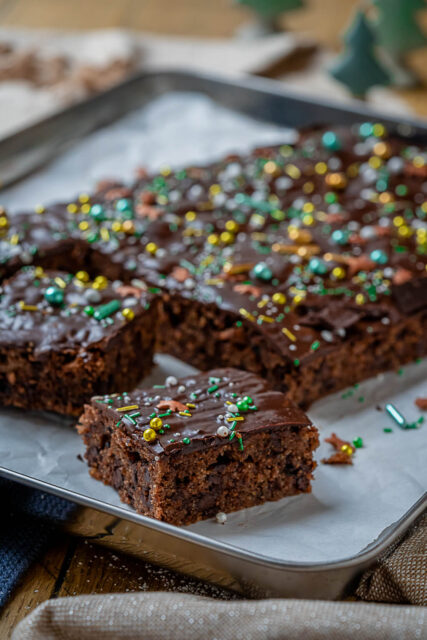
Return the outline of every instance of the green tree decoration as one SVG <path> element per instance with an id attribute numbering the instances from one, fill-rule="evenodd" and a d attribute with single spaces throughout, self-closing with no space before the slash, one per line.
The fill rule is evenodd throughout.
<path id="1" fill-rule="evenodd" d="M 405 55 L 410 51 L 427 46 L 427 36 L 421 29 L 417 22 L 417 13 L 427 8 L 425 0 L 373 0 L 373 4 L 377 9 L 378 15 L 372 22 L 377 40 L 387 56 L 385 60 L 389 64 L 394 83 L 403 86 L 416 83 L 416 76 L 405 66 Z"/>
<path id="2" fill-rule="evenodd" d="M 374 48 L 375 44 L 375 38 L 366 18 L 363 12 L 359 11 L 349 29 L 344 36 L 344 41 L 347 49 L 339 57 L 330 70 L 331 75 L 346 86 L 356 97 L 363 98 L 371 87 L 378 85 L 387 85 L 390 81 L 390 76 L 376 57 Z"/>
<path id="3" fill-rule="evenodd" d="M 304 0 L 234 0 L 238 4 L 246 6 L 256 14 L 258 22 L 257 34 L 260 35 L 276 32 L 280 30 L 278 19 L 282 13 L 302 8 L 305 6 Z"/>

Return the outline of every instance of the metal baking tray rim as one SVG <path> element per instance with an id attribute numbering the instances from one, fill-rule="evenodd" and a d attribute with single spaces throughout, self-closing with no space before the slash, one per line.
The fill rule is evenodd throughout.
<path id="1" fill-rule="evenodd" d="M 298 562 L 274 560 L 263 555 L 243 550 L 238 548 L 167 523 L 159 521 L 96 499 L 91 498 L 11 470 L 0 467 L 0 474 L 7 478 L 41 490 L 49 492 L 62 498 L 70 500 L 84 506 L 104 511 L 109 514 L 184 540 L 195 543 L 199 546 L 221 552 L 232 557 L 249 561 L 255 564 L 277 569 L 302 572 L 306 571 L 311 573 L 346 569 L 369 563 L 376 559 L 383 549 L 386 543 L 387 548 L 402 536 L 408 528 L 427 508 L 427 492 L 395 523 L 382 532 L 379 538 L 362 551 L 354 556 L 331 562 Z"/>

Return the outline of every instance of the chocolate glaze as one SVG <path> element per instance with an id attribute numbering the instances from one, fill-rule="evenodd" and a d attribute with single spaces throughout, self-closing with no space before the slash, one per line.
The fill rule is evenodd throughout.
<path id="1" fill-rule="evenodd" d="M 136 389 L 128 394 L 101 396 L 92 399 L 91 404 L 106 420 L 111 421 L 130 438 L 129 446 L 136 449 L 143 447 L 154 455 L 170 454 L 178 451 L 189 452 L 208 446 L 225 444 L 229 442 L 229 436 L 224 438 L 217 435 L 217 430 L 220 425 L 232 426 L 225 418 L 227 414 L 227 401 L 234 403 L 241 397 L 250 396 L 257 410 L 238 412 L 245 420 L 236 422 L 236 430 L 242 437 L 243 447 L 246 435 L 262 431 L 289 428 L 300 429 L 306 427 L 314 428 L 307 416 L 281 393 L 272 390 L 264 380 L 254 374 L 234 369 L 219 369 L 182 379 L 172 386 L 148 389 Z M 173 400 L 185 404 L 189 403 L 196 406 L 187 410 L 192 416 L 184 416 L 175 411 L 166 417 L 161 418 L 164 424 L 169 424 L 170 428 L 164 428 L 164 433 L 158 433 L 155 442 L 145 442 L 143 435 L 144 431 L 149 428 L 152 414 L 165 414 L 165 409 L 156 408 L 163 400 Z M 120 412 L 116 408 L 135 405 L 139 408 Z M 134 417 L 135 425 L 126 416 L 138 412 L 142 415 Z M 233 437 L 235 446 L 239 448 L 239 438 Z M 188 438 L 190 442 L 183 442 Z"/>
<path id="2" fill-rule="evenodd" d="M 30 348 L 36 357 L 51 350 L 84 350 L 88 348 L 96 348 L 97 343 L 104 341 L 106 346 L 109 338 L 117 334 L 128 320 L 122 314 L 123 309 L 131 309 L 136 317 L 141 313 L 145 313 L 153 296 L 144 290 L 133 287 L 123 287 L 120 282 L 108 283 L 97 289 L 95 280 L 84 283 L 71 274 L 60 271 L 45 271 L 41 268 L 25 267 L 0 287 L 0 347 L 11 346 Z M 113 300 L 118 302 L 118 309 L 104 320 L 98 320 L 86 313 L 84 309 L 91 305 L 95 311 Z M 45 298 L 46 290 L 52 286 L 63 293 L 63 304 L 56 306 L 49 303 Z"/>
<path id="3" fill-rule="evenodd" d="M 382 126 L 365 124 L 361 128 L 330 128 L 326 133 L 336 135 L 336 148 L 325 148 L 324 128 L 301 131 L 294 146 L 260 148 L 247 156 L 230 156 L 208 167 L 195 167 L 143 177 L 130 189 L 108 184 L 93 197 L 82 196 L 73 203 L 54 205 L 40 214 L 9 215 L 0 236 L 0 267 L 6 275 L 26 263 L 66 267 L 79 268 L 128 281 L 141 278 L 163 291 L 232 312 L 236 322 L 250 323 L 273 344 L 289 367 L 296 361 L 303 364 L 342 343 L 350 333 L 385 332 L 388 326 L 427 307 L 427 164 L 425 149 L 409 140 L 387 136 Z M 264 279 L 254 274 L 253 267 L 264 262 L 271 277 Z M 272 295 L 283 292 L 286 303 L 274 302 Z M 91 215 L 99 204 L 102 208 L 100 215 Z"/>

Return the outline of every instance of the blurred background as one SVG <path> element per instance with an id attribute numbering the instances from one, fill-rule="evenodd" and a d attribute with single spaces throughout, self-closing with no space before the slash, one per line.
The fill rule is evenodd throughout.
<path id="1" fill-rule="evenodd" d="M 178 67 L 195 68 L 216 73 L 248 73 L 273 78 L 303 93 L 336 100 L 364 99 L 380 109 L 410 115 L 427 116 L 427 12 L 424 0 L 214 0 L 72 0 L 0 0 L 0 135 L 10 132 L 66 104 L 100 91 L 139 70 Z"/>

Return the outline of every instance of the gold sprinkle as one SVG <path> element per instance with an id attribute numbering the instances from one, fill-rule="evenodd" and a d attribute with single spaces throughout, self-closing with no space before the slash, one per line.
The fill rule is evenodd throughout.
<path id="1" fill-rule="evenodd" d="M 235 238 L 233 233 L 226 231 L 225 231 L 220 234 L 220 238 L 222 242 L 226 244 L 230 244 L 233 243 Z"/>
<path id="2" fill-rule="evenodd" d="M 77 213 L 78 209 L 78 207 L 75 203 L 71 203 L 67 205 L 67 211 L 70 213 Z"/>
<path id="3" fill-rule="evenodd" d="M 341 446 L 341 450 L 344 454 L 345 453 L 350 456 L 353 454 L 353 450 L 350 444 L 344 444 Z"/>
<path id="4" fill-rule="evenodd" d="M 268 161 L 264 166 L 264 172 L 270 175 L 277 174 L 278 170 L 278 168 L 277 164 L 273 161 Z"/>
<path id="5" fill-rule="evenodd" d="M 228 423 L 229 422 L 238 421 L 244 421 L 244 417 L 240 416 L 239 417 L 235 417 L 227 418 Z"/>
<path id="6" fill-rule="evenodd" d="M 296 337 L 295 336 L 290 330 L 285 327 L 283 328 L 282 329 L 282 333 L 287 336 L 290 340 L 294 342 L 296 341 Z"/>
<path id="7" fill-rule="evenodd" d="M 100 231 L 101 238 L 104 242 L 108 242 L 110 239 L 110 235 L 108 229 L 107 229 L 104 227 L 102 227 Z"/>
<path id="8" fill-rule="evenodd" d="M 132 321 L 134 319 L 135 315 L 134 311 L 130 308 L 129 307 L 125 307 L 122 311 L 122 314 L 124 318 L 128 321 Z"/>
<path id="9" fill-rule="evenodd" d="M 131 405 L 123 407 L 122 407 L 115 409 L 120 412 L 132 410 L 136 410 L 139 408 L 138 405 Z"/>
<path id="10" fill-rule="evenodd" d="M 43 214 L 45 211 L 45 207 L 42 205 L 37 205 L 35 208 L 35 212 L 38 214 Z"/>
<path id="11" fill-rule="evenodd" d="M 61 288 L 66 288 L 66 282 L 61 277 L 57 276 L 56 278 L 55 276 L 54 282 Z"/>
<path id="12" fill-rule="evenodd" d="M 19 235 L 17 234 L 13 234 L 10 239 L 10 244 L 15 245 L 17 245 L 19 242 Z"/>
<path id="13" fill-rule="evenodd" d="M 320 175 L 322 175 L 326 173 L 328 169 L 328 167 L 326 163 L 322 162 L 318 162 L 315 166 L 315 171 Z"/>
<path id="14" fill-rule="evenodd" d="M 274 322 L 274 319 L 268 316 L 264 315 L 260 315 L 259 318 L 260 319 L 264 322 L 266 322 L 270 323 Z"/>
<path id="15" fill-rule="evenodd" d="M 153 242 L 149 242 L 146 246 L 145 248 L 147 252 L 153 255 L 157 252 L 158 248 L 156 244 Z"/>
<path id="16" fill-rule="evenodd" d="M 181 411 L 179 412 L 178 412 L 180 416 L 190 417 L 193 415 L 190 412 L 186 411 Z"/>
<path id="17" fill-rule="evenodd" d="M 197 407 L 194 404 L 190 403 L 186 403 L 186 406 L 189 408 L 194 409 Z"/>
<path id="18" fill-rule="evenodd" d="M 222 190 L 221 186 L 218 184 L 214 184 L 210 186 L 209 190 L 210 194 L 214 196 L 219 194 Z"/>
<path id="19" fill-rule="evenodd" d="M 280 292 L 275 292 L 272 297 L 272 301 L 276 304 L 282 304 L 282 305 L 286 303 L 286 295 Z"/>
<path id="20" fill-rule="evenodd" d="M 185 215 L 186 220 L 190 222 L 194 221 L 196 218 L 197 217 L 196 212 L 192 211 L 187 211 Z"/>
<path id="21" fill-rule="evenodd" d="M 20 301 L 19 304 L 20 309 L 24 311 L 36 311 L 38 310 L 38 306 L 34 305 L 27 305 L 24 301 Z"/>
<path id="22" fill-rule="evenodd" d="M 301 172 L 299 168 L 296 165 L 292 164 L 287 164 L 285 167 L 285 171 L 291 178 L 295 180 L 300 178 L 301 176 Z"/>
<path id="23" fill-rule="evenodd" d="M 90 199 L 90 196 L 88 194 L 84 193 L 80 195 L 79 198 L 78 198 L 81 203 L 88 203 Z"/>
<path id="24" fill-rule="evenodd" d="M 235 233 L 238 231 L 239 227 L 238 223 L 236 221 L 232 220 L 227 220 L 225 224 L 225 226 L 226 230 L 231 232 Z"/>
<path id="25" fill-rule="evenodd" d="M 88 273 L 85 271 L 78 271 L 75 275 L 76 279 L 82 282 L 86 282 L 85 283 L 89 282 L 90 278 Z"/>
<path id="26" fill-rule="evenodd" d="M 240 308 L 239 311 L 240 314 L 246 319 L 250 320 L 254 322 L 255 321 L 255 317 L 249 312 L 245 309 L 244 308 Z"/>
<path id="27" fill-rule="evenodd" d="M 233 275 L 247 273 L 254 267 L 254 263 L 245 263 L 233 265 L 232 263 L 228 262 L 224 264 L 223 271 L 228 274 Z"/>
<path id="28" fill-rule="evenodd" d="M 88 204 L 82 204 L 81 209 L 81 213 L 84 214 L 88 214 L 90 212 L 91 208 L 92 207 Z"/>

